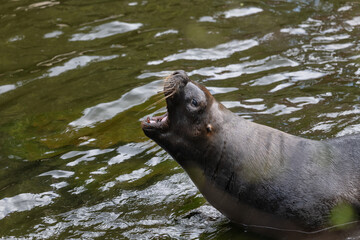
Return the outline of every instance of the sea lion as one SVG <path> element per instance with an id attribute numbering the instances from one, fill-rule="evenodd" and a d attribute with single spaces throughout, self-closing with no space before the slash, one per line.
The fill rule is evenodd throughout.
<path id="1" fill-rule="evenodd" d="M 176 71 L 165 79 L 164 91 L 167 105 L 167 113 L 162 116 L 148 118 L 142 122 L 142 128 L 146 136 L 152 139 L 171 155 L 187 173 L 208 202 L 232 221 L 265 232 L 281 232 L 280 237 L 284 233 L 308 234 L 322 232 L 328 229 L 352 224 L 357 221 L 360 204 L 360 134 L 320 141 L 306 139 L 246 120 L 230 111 L 215 99 L 205 87 L 190 80 L 184 71 Z M 342 222 L 337 222 L 335 214 L 339 212 L 348 212 Z"/>

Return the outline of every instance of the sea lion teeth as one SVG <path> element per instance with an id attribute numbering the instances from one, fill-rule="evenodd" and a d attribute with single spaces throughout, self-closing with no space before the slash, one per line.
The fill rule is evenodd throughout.
<path id="1" fill-rule="evenodd" d="M 295 239 L 288 234 L 321 233 L 333 228 L 332 215 L 339 208 L 343 206 L 351 210 L 356 219 L 350 218 L 342 224 L 350 224 L 357 219 L 360 208 L 360 134 L 321 141 L 311 140 L 291 135 L 275 129 L 248 121 L 233 113 L 215 99 L 205 87 L 190 80 L 184 71 L 177 71 L 165 79 L 164 90 L 167 106 L 167 112 L 164 116 L 145 120 L 142 124 L 143 132 L 168 152 L 183 168 L 207 200 L 211 204 L 235 223 L 246 225 L 253 230 L 263 232 L 280 233 L 276 236 Z M 152 124 L 156 118 L 158 124 Z M 197 104 L 192 104 L 194 98 Z"/>
<path id="2" fill-rule="evenodd" d="M 145 129 L 145 128 L 151 131 L 153 131 L 157 129 L 161 129 L 163 132 L 163 130 L 168 128 L 168 113 L 163 114 L 165 115 L 152 117 L 147 117 L 142 123 L 142 128 Z"/>

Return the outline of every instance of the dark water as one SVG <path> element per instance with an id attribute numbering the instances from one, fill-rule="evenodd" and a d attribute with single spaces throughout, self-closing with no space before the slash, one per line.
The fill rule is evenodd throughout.
<path id="1" fill-rule="evenodd" d="M 158 93 L 162 86 L 162 78 L 174 70 L 182 69 L 188 72 L 191 78 L 206 85 L 216 97 L 234 112 L 250 120 L 308 138 L 320 139 L 360 132 L 360 1 L 316 0 L 260 1 L 256 0 L 242 1 L 186 1 L 182 0 L 106 1 L 92 0 L 48 1 L 10 0 L 1 2 L 0 18 L 0 237 L 30 239 L 263 239 L 233 225 L 206 202 L 180 167 L 162 150 L 142 134 L 139 121 L 147 116 L 166 111 Z"/>

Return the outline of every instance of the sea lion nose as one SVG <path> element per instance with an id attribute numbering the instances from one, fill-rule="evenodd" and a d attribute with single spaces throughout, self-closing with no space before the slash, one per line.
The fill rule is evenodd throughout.
<path id="1" fill-rule="evenodd" d="M 181 70 L 178 70 L 174 72 L 173 71 L 172 76 L 179 80 L 180 81 L 185 85 L 189 82 L 189 78 L 185 71 Z"/>

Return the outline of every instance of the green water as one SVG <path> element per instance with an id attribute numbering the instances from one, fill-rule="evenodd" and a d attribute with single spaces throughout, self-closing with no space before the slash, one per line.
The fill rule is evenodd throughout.
<path id="1" fill-rule="evenodd" d="M 158 92 L 162 87 L 162 78 L 174 70 L 183 69 L 195 80 L 207 86 L 216 98 L 236 113 L 250 120 L 307 138 L 322 139 L 360 132 L 360 1 L 294 1 L 204 1 L 164 0 L 150 1 L 12 1 L 1 2 L 0 16 L 0 237 L 36 239 L 264 239 L 233 225 L 206 202 L 184 172 L 170 156 L 143 135 L 139 121 L 149 115 L 164 112 L 165 105 Z"/>

